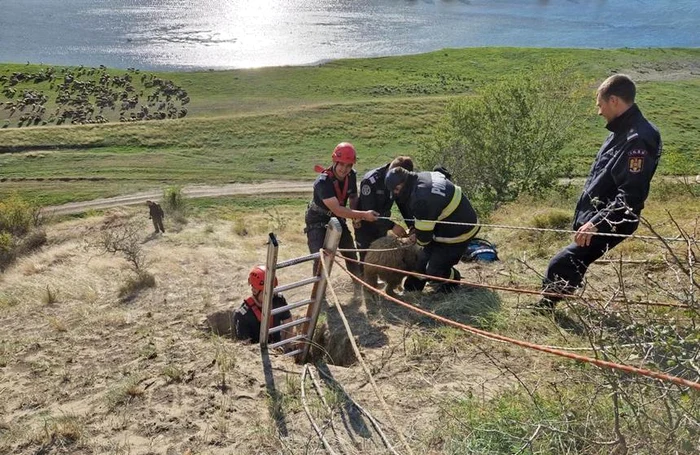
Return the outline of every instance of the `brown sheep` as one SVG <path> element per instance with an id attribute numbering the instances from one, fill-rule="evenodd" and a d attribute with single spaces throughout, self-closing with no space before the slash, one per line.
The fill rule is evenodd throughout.
<path id="1" fill-rule="evenodd" d="M 408 239 L 400 239 L 394 236 L 390 235 L 378 239 L 371 243 L 369 249 L 375 249 L 379 250 L 392 249 L 391 251 L 368 251 L 365 257 L 365 262 L 408 271 L 415 271 L 418 263 L 420 249 L 417 245 L 409 243 Z M 394 289 L 399 286 L 406 275 L 364 264 L 364 278 L 367 283 L 373 287 L 377 288 L 377 279 L 380 278 L 386 283 L 386 287 L 385 291 L 391 296 L 395 296 Z M 378 294 L 369 292 L 375 296 Z"/>

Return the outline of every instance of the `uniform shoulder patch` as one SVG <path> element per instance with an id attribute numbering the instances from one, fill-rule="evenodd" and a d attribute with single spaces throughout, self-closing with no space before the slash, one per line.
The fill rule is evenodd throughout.
<path id="1" fill-rule="evenodd" d="M 325 181 L 327 178 L 329 176 L 325 173 L 323 173 L 319 175 L 318 179 L 321 181 Z"/>
<path id="2" fill-rule="evenodd" d="M 371 186 L 368 184 L 363 184 L 361 188 L 361 194 L 364 196 L 369 196 L 371 193 Z"/>
<path id="3" fill-rule="evenodd" d="M 639 135 L 635 128 L 631 128 L 628 132 L 627 137 L 627 141 L 630 141 L 639 137 Z"/>
<path id="4" fill-rule="evenodd" d="M 643 170 L 644 164 L 644 154 L 639 155 L 635 155 L 629 154 L 628 162 L 628 166 L 629 172 L 635 174 L 639 173 Z"/>

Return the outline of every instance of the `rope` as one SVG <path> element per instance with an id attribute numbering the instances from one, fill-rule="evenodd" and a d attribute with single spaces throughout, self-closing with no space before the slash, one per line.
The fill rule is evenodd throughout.
<path id="1" fill-rule="evenodd" d="M 309 372 L 308 364 L 305 364 L 302 371 L 301 382 L 301 398 L 303 407 L 306 414 L 312 426 L 313 427 L 327 452 L 332 455 L 338 455 L 330 446 L 328 442 L 325 438 L 321 430 L 313 419 L 309 409 L 306 400 L 305 387 L 306 375 L 308 370 Z"/>
<path id="2" fill-rule="evenodd" d="M 355 339 L 348 322 L 342 310 L 342 307 L 333 287 L 325 260 L 321 261 L 324 276 L 328 287 L 331 293 L 337 309 L 349 338 L 352 348 L 371 384 L 379 401 L 391 424 L 394 428 L 399 438 L 409 454 L 414 455 L 410 447 L 399 428 L 382 395 L 373 377 L 369 368 L 366 364 L 356 343 Z M 344 270 L 348 271 L 343 267 Z"/>
<path id="3" fill-rule="evenodd" d="M 602 351 L 609 350 L 615 348 L 624 348 L 642 346 L 649 346 L 653 347 L 658 344 L 654 342 L 643 342 L 641 343 L 633 343 L 617 345 L 607 345 L 599 346 L 581 347 L 577 348 L 573 347 L 565 347 L 553 346 L 545 345 L 544 347 L 551 349 L 557 350 L 570 351 Z"/>
<path id="4" fill-rule="evenodd" d="M 592 358 L 515 339 L 483 330 L 445 318 L 409 304 L 391 296 L 380 290 L 374 288 L 350 272 L 338 259 L 334 258 L 335 262 L 354 280 L 373 292 L 410 310 L 481 337 L 486 339 L 509 343 L 518 346 L 567 358 L 581 362 L 589 363 L 598 366 L 649 377 L 656 379 L 673 383 L 680 386 L 693 388 L 700 391 L 700 383 L 646 369 L 625 365 L 618 364 L 613 362 Z"/>
<path id="5" fill-rule="evenodd" d="M 354 400 L 352 398 L 335 379 L 317 367 L 317 371 L 328 380 L 332 382 L 343 394 L 345 399 L 349 400 L 362 414 L 366 416 L 377 432 L 385 445 L 390 452 L 395 455 L 399 455 L 398 454 L 389 441 L 378 422 L 365 408 L 361 406 Z"/>
<path id="6" fill-rule="evenodd" d="M 594 301 L 606 301 L 653 306 L 661 306 L 679 308 L 691 308 L 690 306 L 676 303 L 664 302 L 642 301 L 637 301 L 626 299 L 616 299 L 610 300 L 605 298 L 587 297 L 579 295 L 554 293 L 545 291 L 486 284 L 473 282 L 462 280 L 457 280 L 415 272 L 407 271 L 367 262 L 343 256 L 344 260 L 381 269 L 426 279 L 481 288 L 536 295 L 570 300 L 583 299 Z"/>
<path id="7" fill-rule="evenodd" d="M 326 399 L 323 393 L 321 386 L 319 382 L 314 374 L 313 369 L 309 368 L 308 371 L 310 377 L 313 385 L 321 401 L 325 407 L 329 417 L 328 418 L 329 424 L 338 442 L 341 447 L 341 452 L 346 453 L 344 440 L 340 437 L 333 422 L 333 411 Z"/>
<path id="8" fill-rule="evenodd" d="M 475 223 L 455 222 L 436 220 L 424 220 L 412 218 L 402 219 L 405 221 L 435 223 L 451 225 L 477 227 L 518 230 L 545 232 L 567 233 L 569 234 L 576 233 L 577 231 L 566 229 L 542 228 L 495 224 Z M 592 232 L 588 234 L 599 236 L 625 238 L 633 238 L 647 240 L 661 240 L 671 242 L 686 242 L 688 239 L 675 237 L 670 238 L 653 236 L 648 236 L 632 234 L 627 234 Z M 390 220 L 395 222 L 401 220 L 388 217 L 377 217 L 380 219 Z M 691 238 L 693 242 L 696 240 Z"/>

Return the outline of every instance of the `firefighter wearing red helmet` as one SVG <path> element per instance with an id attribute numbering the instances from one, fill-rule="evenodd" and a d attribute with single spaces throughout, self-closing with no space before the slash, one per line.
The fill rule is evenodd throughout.
<path id="1" fill-rule="evenodd" d="M 355 210 L 358 202 L 357 181 L 356 173 L 353 167 L 356 162 L 356 151 L 353 145 L 347 142 L 341 142 L 334 149 L 332 155 L 332 165 L 320 173 L 313 185 L 313 197 L 306 210 L 305 219 L 306 226 L 304 231 L 307 235 L 307 243 L 311 254 L 319 251 L 323 245 L 326 231 L 326 226 L 331 217 L 337 217 L 341 223 L 342 231 L 339 247 L 343 249 L 355 249 L 353 237 L 347 226 L 346 219 L 362 220 L 369 222 L 375 222 L 379 214 L 372 210 L 363 211 Z M 361 269 L 359 265 L 353 262 L 346 261 L 348 269 L 354 274 L 359 275 Z M 342 252 L 344 256 L 353 259 L 357 259 L 357 255 L 353 252 Z M 314 261 L 314 274 L 317 270 L 318 261 Z"/>
<path id="2" fill-rule="evenodd" d="M 251 287 L 252 295 L 244 300 L 242 304 L 236 311 L 234 315 L 234 323 L 235 335 L 237 339 L 254 343 L 259 343 L 260 328 L 262 315 L 262 304 L 266 267 L 261 265 L 253 267 L 249 273 L 248 282 Z M 270 322 L 269 327 L 272 328 L 291 321 L 292 315 L 288 310 L 276 315 L 270 316 Z M 280 294 L 274 294 L 272 302 L 272 308 L 275 309 L 287 305 L 286 299 Z M 273 343 L 278 342 L 282 340 L 282 334 L 286 339 L 289 334 L 278 332 L 270 335 L 268 342 Z M 272 287 L 278 287 L 278 281 L 276 276 Z"/>

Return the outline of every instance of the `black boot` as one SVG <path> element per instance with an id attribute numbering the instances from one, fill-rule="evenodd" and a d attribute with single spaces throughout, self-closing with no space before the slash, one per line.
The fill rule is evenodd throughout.
<path id="1" fill-rule="evenodd" d="M 403 287 L 405 292 L 413 292 L 415 291 L 422 292 L 426 285 L 426 281 L 422 279 L 412 276 L 408 276 L 404 281 Z"/>
<path id="2" fill-rule="evenodd" d="M 447 294 L 455 291 L 459 288 L 460 284 L 454 283 L 443 282 L 437 287 L 436 292 L 439 293 L 443 293 Z M 461 280 L 461 275 L 458 270 L 452 268 L 452 280 Z"/>

